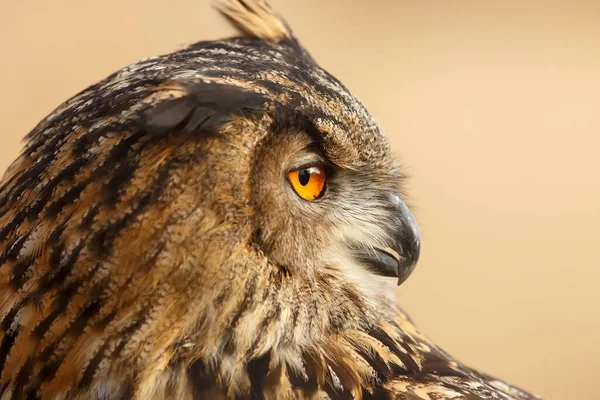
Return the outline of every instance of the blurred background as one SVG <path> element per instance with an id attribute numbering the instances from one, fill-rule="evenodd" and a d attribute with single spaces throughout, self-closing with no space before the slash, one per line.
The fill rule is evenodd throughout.
<path id="1" fill-rule="evenodd" d="M 490 1 L 444 0 L 303 0 L 272 1 L 316 59 L 360 97 L 386 131 L 410 179 L 407 188 L 423 233 L 422 259 L 415 273 L 398 291 L 402 305 L 429 336 L 462 361 L 551 399 L 598 399 L 596 380 L 600 371 L 600 126 L 600 3 L 596 0 L 548 1 L 520 0 Z M 220 38 L 235 33 L 205 0 L 58 0 L 28 2 L 0 1 L 0 49 L 1 114 L 0 169 L 4 169 L 19 153 L 21 138 L 60 103 L 86 87 L 136 59 L 175 50 L 196 41 Z"/>

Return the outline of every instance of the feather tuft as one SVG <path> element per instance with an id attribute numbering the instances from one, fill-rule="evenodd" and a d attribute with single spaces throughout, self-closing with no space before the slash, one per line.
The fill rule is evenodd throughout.
<path id="1" fill-rule="evenodd" d="M 291 40 L 293 35 L 291 31 L 283 19 L 273 11 L 268 1 L 264 0 L 213 0 L 214 6 L 240 30 L 249 36 L 276 43 L 285 40 Z"/>

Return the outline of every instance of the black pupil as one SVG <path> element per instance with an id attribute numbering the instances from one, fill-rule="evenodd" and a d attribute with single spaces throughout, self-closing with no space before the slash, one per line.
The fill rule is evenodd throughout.
<path id="1" fill-rule="evenodd" d="M 303 169 L 299 171 L 298 176 L 299 183 L 303 186 L 306 186 L 308 183 L 310 179 L 310 171 L 307 169 Z"/>

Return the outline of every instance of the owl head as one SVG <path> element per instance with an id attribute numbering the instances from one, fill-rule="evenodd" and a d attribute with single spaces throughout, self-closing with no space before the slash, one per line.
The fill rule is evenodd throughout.
<path id="1" fill-rule="evenodd" d="M 192 144 L 198 154 L 197 188 L 195 202 L 210 220 L 218 239 L 197 238 L 199 243 L 216 241 L 212 250 L 202 250 L 205 258 L 220 249 L 224 257 L 234 257 L 239 246 L 256 250 L 273 266 L 291 276 L 313 277 L 332 271 L 366 289 L 381 290 L 381 285 L 391 281 L 376 277 L 396 277 L 399 285 L 409 276 L 418 260 L 420 244 L 417 224 L 401 197 L 401 172 L 380 128 L 360 102 L 337 80 L 318 65 L 301 45 L 287 26 L 264 2 L 226 1 L 218 4 L 221 11 L 246 33 L 245 37 L 216 42 L 201 42 L 151 63 L 162 69 L 160 100 L 141 112 L 143 130 L 156 138 L 165 137 Z M 202 262 L 207 270 L 217 269 L 220 274 L 232 273 L 236 268 L 227 269 L 225 259 Z M 134 69 L 147 72 L 144 62 Z"/>
<path id="2" fill-rule="evenodd" d="M 210 67 L 201 67 L 194 84 L 185 84 L 185 104 L 183 112 L 180 98 L 148 112 L 147 126 L 151 131 L 158 120 L 159 129 L 171 131 L 188 118 L 192 118 L 191 130 L 206 128 L 218 121 L 221 130 L 220 136 L 229 141 L 228 132 L 245 131 L 245 142 L 253 142 L 242 151 L 235 149 L 234 155 L 245 158 L 231 162 L 249 168 L 232 177 L 245 185 L 247 191 L 242 195 L 234 195 L 252 208 L 252 233 L 250 241 L 274 263 L 291 273 L 312 274 L 315 269 L 339 268 L 349 275 L 360 274 L 360 280 L 369 279 L 361 271 L 380 276 L 397 276 L 399 285 L 409 276 L 418 260 L 420 241 L 417 224 L 401 197 L 401 173 L 380 128 L 360 102 L 336 79 L 320 67 L 300 44 L 286 24 L 265 2 L 226 1 L 216 4 L 248 36 L 221 42 L 199 43 L 187 50 L 202 54 L 217 54 Z M 251 126 L 229 127 L 243 121 Z"/>
<path id="3" fill-rule="evenodd" d="M 192 374 L 220 376 L 221 385 L 236 394 L 247 383 L 244 359 L 250 362 L 278 350 L 278 360 L 268 362 L 292 365 L 317 344 L 328 348 L 328 354 L 343 352 L 329 337 L 346 329 L 371 329 L 386 315 L 395 284 L 407 279 L 418 259 L 420 242 L 417 224 L 401 197 L 401 172 L 382 131 L 360 102 L 338 81 L 315 62 L 284 23 L 263 1 L 231 1 L 222 2 L 219 9 L 247 35 L 222 41 L 199 42 L 175 53 L 143 60 L 118 71 L 64 103 L 34 129 L 21 156 L 6 172 L 0 190 L 0 232 L 2 265 L 0 309 L 6 329 L 23 333 L 14 344 L 40 353 L 39 364 L 31 365 L 31 388 L 44 383 L 49 393 L 61 393 L 61 386 L 69 379 L 83 387 L 92 385 L 102 371 L 116 377 L 156 373 L 161 365 L 180 365 Z M 16 372 L 23 359 L 8 355 Z"/>

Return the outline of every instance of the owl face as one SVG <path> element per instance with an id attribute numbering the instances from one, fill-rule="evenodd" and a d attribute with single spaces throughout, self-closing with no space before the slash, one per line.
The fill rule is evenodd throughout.
<path id="1" fill-rule="evenodd" d="M 410 212 L 399 196 L 400 171 L 386 154 L 385 162 L 353 165 L 344 164 L 328 156 L 330 152 L 328 146 L 340 146 L 344 143 L 325 143 L 309 123 L 304 130 L 297 129 L 271 133 L 257 149 L 252 177 L 252 202 L 256 210 L 254 223 L 256 228 L 255 243 L 276 263 L 297 273 L 309 274 L 322 269 L 339 268 L 363 281 L 365 271 L 378 275 L 398 277 L 398 283 L 403 282 L 411 273 L 419 255 L 419 236 L 417 226 Z"/>

